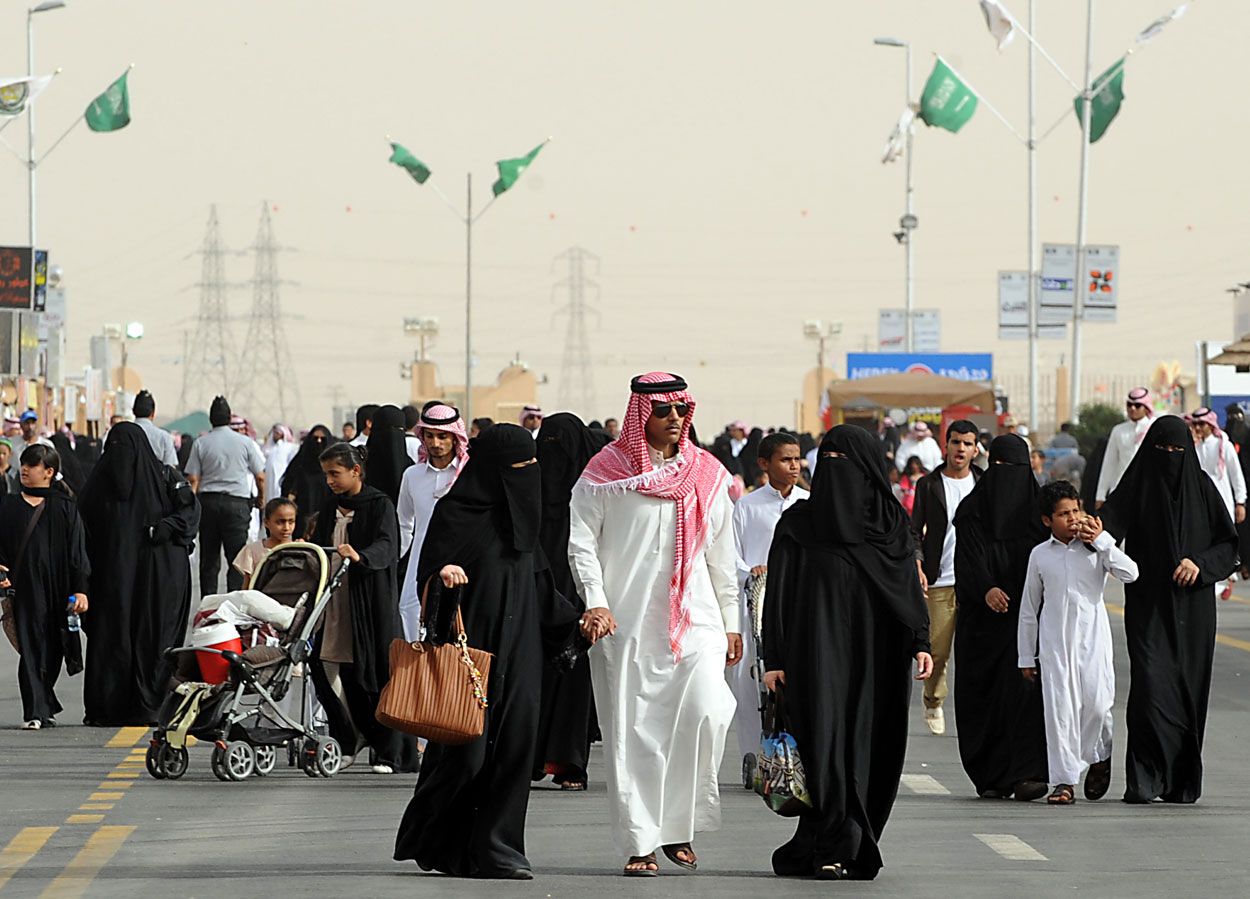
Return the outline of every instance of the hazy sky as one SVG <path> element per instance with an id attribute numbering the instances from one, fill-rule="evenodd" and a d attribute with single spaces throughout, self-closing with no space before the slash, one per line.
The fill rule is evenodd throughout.
<path id="1" fill-rule="evenodd" d="M 658 368 L 684 373 L 702 404 L 697 420 L 706 433 L 731 418 L 790 425 L 803 374 L 815 363 L 815 347 L 800 334 L 804 318 L 842 321 L 834 359 L 875 340 L 877 308 L 903 305 L 903 252 L 890 235 L 903 208 L 903 165 L 881 165 L 880 150 L 903 105 L 904 52 L 871 44 L 881 34 L 915 42 L 917 95 L 939 50 L 1022 131 L 1026 125 L 1026 42 L 996 52 L 975 0 L 749 3 L 740 0 L 492 3 L 162 2 L 155 0 L 69 0 L 69 7 L 37 16 L 37 72 L 65 69 L 39 101 L 39 143 L 46 147 L 130 61 L 133 124 L 112 135 L 77 129 L 40 168 L 39 242 L 66 271 L 72 366 L 85 363 L 88 337 L 107 321 L 142 320 L 148 334 L 130 355 L 168 414 L 182 390 L 182 334 L 195 328 L 200 245 L 210 203 L 217 203 L 227 246 L 244 249 L 254 238 L 262 200 L 276 207 L 274 226 L 282 244 L 283 306 L 307 423 L 327 417 L 334 385 L 353 401 L 404 401 L 409 387 L 396 373 L 416 347 L 401 331 L 405 315 L 439 315 L 443 330 L 434 354 L 448 383 L 463 381 L 463 230 L 432 190 L 387 163 L 389 133 L 427 163 L 442 189 L 460 204 L 467 170 L 484 201 L 499 158 L 522 155 L 548 135 L 557 138 L 475 229 L 477 380 L 489 380 L 517 353 L 550 380 L 540 396 L 546 409 L 557 408 L 565 322 L 555 318 L 553 257 L 575 244 L 598 254 L 601 324 L 590 337 L 600 417 L 623 410 L 629 375 Z M 1193 341 L 1232 329 L 1227 286 L 1248 278 L 1243 55 L 1231 38 L 1250 33 L 1250 4 L 1200 0 L 1129 61 L 1121 116 L 1092 151 L 1089 240 L 1121 245 L 1121 323 L 1087 326 L 1087 372 L 1132 376 L 1173 358 L 1192 368 Z M 996 271 L 1026 267 L 1026 151 L 983 107 L 959 135 L 920 126 L 915 150 L 917 307 L 941 309 L 945 351 L 993 351 L 999 375 L 1023 374 L 1025 343 L 996 341 Z M 1079 135 L 1068 85 L 1039 62 L 1039 127 L 1068 118 L 1040 148 L 1041 240 L 1075 240 Z M 1095 30 L 1095 70 L 1105 69 L 1172 0 L 1101 0 Z M 1078 81 L 1084 60 L 1084 1 L 1039 0 L 1039 39 Z M 0 147 L 0 242 L 26 242 L 25 170 Z M 0 75 L 24 73 L 24 1 L 0 3 Z M 252 293 L 245 285 L 230 292 L 236 339 L 241 344 Z M 227 260 L 230 281 L 247 282 L 253 262 L 244 255 Z M 1042 368 L 1052 369 L 1069 344 L 1042 342 Z M 24 121 L 1 135 L 24 153 Z M 1005 0 L 1024 19 L 1027 0 Z"/>

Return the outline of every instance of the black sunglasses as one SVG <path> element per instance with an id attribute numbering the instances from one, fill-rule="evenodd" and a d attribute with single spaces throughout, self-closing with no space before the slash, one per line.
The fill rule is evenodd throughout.
<path id="1" fill-rule="evenodd" d="M 659 418 L 668 418 L 673 409 L 675 408 L 679 417 L 684 418 L 690 412 L 690 406 L 686 403 L 659 403 L 652 406 L 652 416 Z"/>

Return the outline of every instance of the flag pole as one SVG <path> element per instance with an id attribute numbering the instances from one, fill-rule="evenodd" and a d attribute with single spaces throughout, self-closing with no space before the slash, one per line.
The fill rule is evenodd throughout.
<path id="1" fill-rule="evenodd" d="M 1030 0 L 1030 27 L 1027 31 L 1006 7 L 999 6 L 1006 14 L 1014 27 L 1018 29 L 1032 47 L 1036 49 L 1064 80 L 1075 90 L 1080 90 L 1079 87 L 1065 71 L 1033 36 L 1033 15 L 1032 6 L 1033 0 Z"/>
<path id="2" fill-rule="evenodd" d="M 912 174 L 913 128 L 907 129 L 905 155 L 906 177 L 905 220 L 907 225 L 904 229 L 906 233 L 905 257 L 906 269 L 905 310 L 905 352 L 910 353 L 914 352 L 914 237 L 916 228 L 910 225 L 915 221 L 913 205 L 914 199 Z M 912 46 L 909 40 L 906 47 L 906 93 L 905 100 L 909 106 L 912 102 Z"/>
<path id="3" fill-rule="evenodd" d="M 973 87 L 967 79 L 954 69 L 949 62 L 939 54 L 933 54 L 977 97 L 979 102 L 984 104 L 989 111 L 1019 140 L 1027 145 L 1028 141 L 982 94 Z"/>
<path id="4" fill-rule="evenodd" d="M 1081 96 L 1082 118 L 1082 139 L 1080 159 L 1080 175 L 1074 281 L 1072 353 L 1072 373 L 1070 387 L 1071 420 L 1079 420 L 1078 403 L 1079 403 L 1082 354 L 1082 329 L 1084 314 L 1085 273 L 1087 269 L 1086 254 L 1087 210 L 1089 171 L 1089 152 L 1092 121 L 1092 102 L 1091 83 L 1093 59 L 1093 35 L 1095 0 L 1087 0 L 1087 32 L 1084 86 Z"/>
<path id="5" fill-rule="evenodd" d="M 1028 251 L 1028 352 L 1029 427 L 1033 429 L 1039 428 L 1038 409 L 1038 296 L 1037 221 L 1037 153 L 1036 130 L 1036 57 L 1034 45 L 1030 42 L 1028 57 Z M 1029 0 L 1029 32 L 1036 31 L 1036 0 Z"/>
<path id="6" fill-rule="evenodd" d="M 465 339 L 466 358 L 465 363 L 465 396 L 462 420 L 466 422 L 466 428 L 470 428 L 472 420 L 472 344 L 471 289 L 472 231 L 474 219 L 472 209 L 472 190 L 471 171 L 466 176 L 466 242 Z"/>
<path id="7" fill-rule="evenodd" d="M 85 119 L 85 110 L 69 127 L 39 158 L 34 164 L 36 166 L 42 163 L 71 132 L 75 129 L 77 125 Z"/>

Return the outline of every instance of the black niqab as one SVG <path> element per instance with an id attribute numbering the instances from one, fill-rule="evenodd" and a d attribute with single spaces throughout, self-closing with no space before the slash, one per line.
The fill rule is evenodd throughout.
<path id="1" fill-rule="evenodd" d="M 295 536 L 300 537 L 307 533 L 307 520 L 322 508 L 331 494 L 320 461 L 320 456 L 329 445 L 338 441 L 326 426 L 319 424 L 312 428 L 302 441 L 299 449 L 288 465 L 281 482 L 282 495 L 292 498 L 297 507 L 297 520 Z"/>
<path id="2" fill-rule="evenodd" d="M 960 506 L 960 510 L 966 516 L 974 515 L 987 524 L 987 532 L 992 539 L 1001 540 L 1035 536 L 1040 531 L 1040 522 L 1032 512 L 1037 506 L 1040 489 L 1030 467 L 1030 450 L 1024 439 L 1013 433 L 996 437 L 990 445 L 989 466 L 974 489 Z M 1021 514 L 1021 510 L 1029 510 L 1029 514 Z"/>
<path id="3" fill-rule="evenodd" d="M 370 433 L 366 445 L 365 483 L 389 496 L 393 504 L 397 504 L 399 492 L 404 472 L 414 462 L 408 454 L 404 426 L 405 418 L 402 410 L 392 405 L 380 406 L 373 416 Z"/>

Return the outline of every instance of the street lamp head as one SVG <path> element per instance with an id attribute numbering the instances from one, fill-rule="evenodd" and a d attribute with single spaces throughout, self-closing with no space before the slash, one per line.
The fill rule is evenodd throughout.
<path id="1" fill-rule="evenodd" d="M 894 38 L 884 37 L 882 38 L 875 38 L 873 42 L 875 45 L 897 47 L 907 47 L 907 42 Z"/>
<path id="2" fill-rule="evenodd" d="M 138 322 L 131 322 L 126 325 L 125 331 L 125 335 L 128 339 L 135 340 L 143 339 L 144 333 L 144 327 L 142 323 Z"/>
<path id="3" fill-rule="evenodd" d="M 29 14 L 33 14 L 48 11 L 65 7 L 66 3 L 62 0 L 47 0 L 29 9 Z"/>

